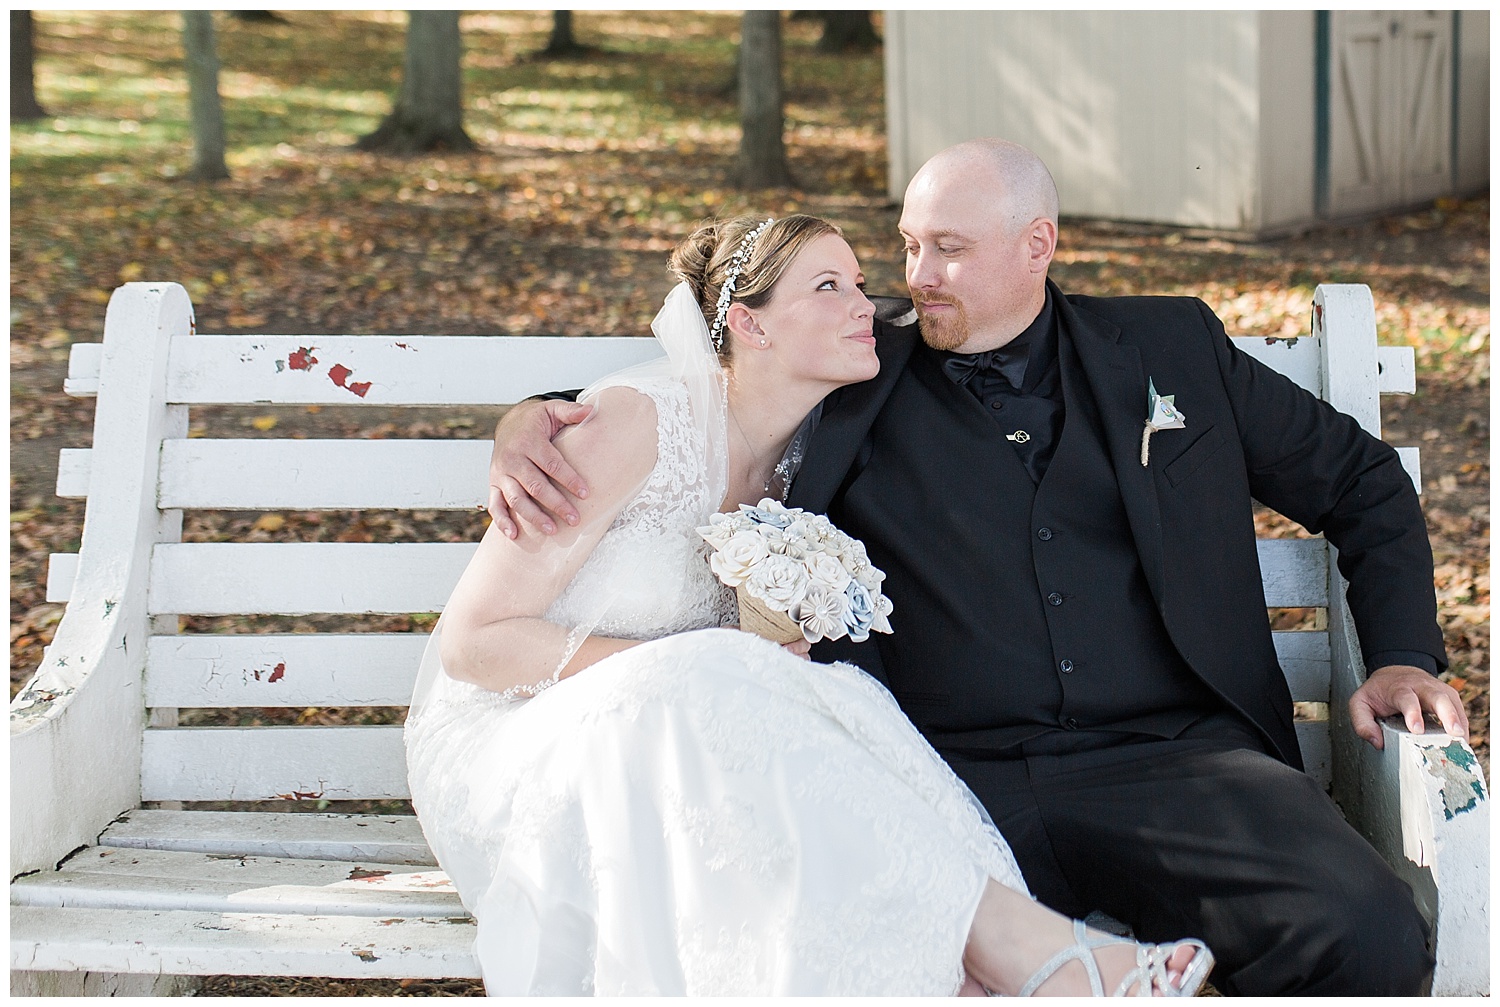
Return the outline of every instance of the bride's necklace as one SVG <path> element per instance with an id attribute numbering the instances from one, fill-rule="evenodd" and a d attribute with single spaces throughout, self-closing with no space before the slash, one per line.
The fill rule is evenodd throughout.
<path id="1" fill-rule="evenodd" d="M 732 409 L 727 409 L 728 414 L 746 447 L 752 461 L 756 459 L 758 454 L 754 446 L 746 434 L 737 417 Z M 762 482 L 762 492 L 769 494 L 773 483 L 779 475 L 783 475 L 783 468 L 786 460 L 784 459 L 773 467 L 770 473 Z M 785 488 L 785 483 L 783 483 L 783 497 Z"/>

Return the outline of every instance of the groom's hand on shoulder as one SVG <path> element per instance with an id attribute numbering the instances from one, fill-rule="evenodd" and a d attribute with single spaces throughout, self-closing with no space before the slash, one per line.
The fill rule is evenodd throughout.
<path id="1" fill-rule="evenodd" d="M 1407 665 L 1390 665 L 1374 671 L 1349 699 L 1351 726 L 1356 734 L 1377 749 L 1383 749 L 1383 736 L 1377 718 L 1400 715 L 1411 733 L 1424 734 L 1424 714 L 1436 716 L 1447 734 L 1468 739 L 1468 723 L 1464 705 L 1456 690 L 1423 669 Z"/>
<path id="2" fill-rule="evenodd" d="M 561 399 L 526 400 L 512 407 L 497 425 L 490 464 L 487 509 L 495 525 L 509 538 L 515 539 L 521 520 L 549 535 L 557 532 L 557 520 L 576 526 L 579 513 L 563 490 L 581 500 L 589 495 L 585 482 L 552 443 L 552 439 L 565 427 L 579 423 L 594 413 L 594 407 Z"/>

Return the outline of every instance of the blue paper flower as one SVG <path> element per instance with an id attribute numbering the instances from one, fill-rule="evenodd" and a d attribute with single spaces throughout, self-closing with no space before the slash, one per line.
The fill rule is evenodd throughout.
<path id="1" fill-rule="evenodd" d="M 851 580 L 844 591 L 848 603 L 845 610 L 844 620 L 849 632 L 850 639 L 855 642 L 862 642 L 867 639 L 875 618 L 875 606 L 869 591 L 857 581 Z"/>

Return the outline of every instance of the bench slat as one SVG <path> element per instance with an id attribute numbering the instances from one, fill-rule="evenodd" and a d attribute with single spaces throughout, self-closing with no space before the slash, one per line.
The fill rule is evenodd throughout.
<path id="1" fill-rule="evenodd" d="M 148 641 L 145 699 L 147 707 L 211 708 L 226 707 L 379 706 L 405 706 L 409 702 L 417 669 L 429 635 L 425 633 L 370 634 L 235 634 L 155 636 Z"/>
<path id="2" fill-rule="evenodd" d="M 1316 341 L 1308 337 L 1301 337 L 1295 340 L 1249 336 L 1233 336 L 1232 341 L 1237 348 L 1288 377 L 1301 387 L 1316 395 L 1321 395 L 1321 362 L 1320 351 Z"/>
<path id="3" fill-rule="evenodd" d="M 1322 607 L 1327 605 L 1328 573 L 1327 542 L 1322 539 L 1280 539 L 1257 541 L 1257 548 L 1267 607 Z"/>
<path id="4" fill-rule="evenodd" d="M 1332 778 L 1332 763 L 1329 721 L 1298 721 L 1293 724 L 1303 759 L 1305 772 L 1325 791 L 1329 788 Z"/>
<path id="5" fill-rule="evenodd" d="M 1381 394 L 1415 394 L 1416 380 L 1415 351 L 1412 346 L 1377 346 L 1378 385 Z"/>
<path id="6" fill-rule="evenodd" d="M 319 441 L 213 440 L 165 441 L 161 508 L 328 509 L 367 507 L 393 509 L 464 509 L 484 503 L 485 486 L 474 487 L 487 471 L 491 441 Z M 67 500 L 87 497 L 92 450 L 64 448 L 60 453 L 56 495 Z M 1395 448 L 1418 493 L 1422 492 L 1419 446 Z M 369 485 L 354 458 L 371 457 L 394 482 Z M 279 485 L 287 470 L 272 467 L 275 462 L 288 464 L 297 477 L 292 487 Z M 374 445 L 430 445 L 430 449 L 399 447 L 383 451 Z M 284 457 L 268 445 L 285 445 Z M 410 462 L 412 453 L 422 454 L 416 467 Z M 339 450 L 324 450 L 324 444 L 339 444 Z M 177 445 L 200 445 L 190 451 Z"/>
<path id="7" fill-rule="evenodd" d="M 94 846 L 80 851 L 63 863 L 57 874 L 85 876 L 104 875 L 125 878 L 236 883 L 248 888 L 270 885 L 289 885 L 358 891 L 453 892 L 451 881 L 443 871 L 414 869 L 410 866 L 363 860 L 356 863 L 313 859 L 217 854 Z"/>
<path id="8" fill-rule="evenodd" d="M 148 874 L 46 872 L 17 879 L 11 886 L 11 904 L 72 909 L 136 909 L 383 917 L 420 916 L 460 916 L 466 913 L 453 890 L 412 890 L 300 884 L 152 876 Z"/>
<path id="9" fill-rule="evenodd" d="M 475 543 L 171 543 L 154 547 L 148 603 L 151 614 L 231 615 L 235 614 L 404 613 L 440 611 L 477 547 Z"/>
<path id="10" fill-rule="evenodd" d="M 409 815 L 368 815 L 259 812 L 184 811 L 134 809 L 111 824 L 99 838 L 100 845 L 124 849 L 177 851 L 236 856 L 254 856 L 348 862 L 374 862 L 412 866 L 435 866 L 437 862 L 429 850 L 417 819 Z"/>
<path id="11" fill-rule="evenodd" d="M 334 916 L 269 915 L 128 910 L 55 909 L 14 905 L 11 910 L 11 967 L 18 970 L 147 973 L 183 975 L 309 975 L 342 978 L 479 977 L 473 950 L 474 925 L 470 917 L 398 919 Z"/>
<path id="12" fill-rule="evenodd" d="M 253 403 L 411 405 L 506 404 L 543 391 L 577 388 L 607 374 L 662 355 L 658 343 L 652 337 L 563 337 L 323 335 L 315 336 L 196 335 L 172 341 L 167 382 L 167 401 L 179 404 Z"/>
<path id="13" fill-rule="evenodd" d="M 406 391 L 400 384 L 373 384 L 363 397 L 333 383 L 327 374 L 333 363 L 355 361 L 387 376 L 390 364 L 381 356 L 397 358 L 396 370 L 411 363 L 417 353 L 428 352 L 434 340 L 495 344 L 495 353 L 477 345 L 459 365 L 483 373 L 498 357 L 500 373 L 513 369 L 502 347 L 511 342 L 549 340 L 575 343 L 586 339 L 602 345 L 586 354 L 588 370 L 572 373 L 565 362 L 557 372 L 532 370 L 533 380 L 517 382 L 515 387 L 535 386 L 514 397 L 498 396 L 494 385 L 472 397 L 451 398 L 435 404 L 492 404 L 513 402 L 541 391 L 578 387 L 614 369 L 655 357 L 654 340 L 640 337 L 591 336 L 563 337 L 351 336 L 198 336 L 186 337 L 181 343 L 205 344 L 186 351 L 179 366 L 174 343 L 174 393 L 207 396 L 202 398 L 174 398 L 178 402 L 270 402 L 420 404 L 392 399 Z M 1318 346 L 1309 336 L 1291 340 L 1235 335 L 1234 345 L 1319 395 Z M 278 374 L 287 373 L 290 355 L 309 347 L 319 362 L 300 374 L 307 379 L 296 391 L 305 396 L 311 387 L 323 392 L 322 398 L 286 398 L 291 384 L 262 379 L 256 386 L 268 393 L 253 399 L 236 390 L 236 381 L 252 367 Z M 1377 350 L 1381 394 L 1412 394 L 1415 390 L 1414 350 L 1406 346 L 1379 346 Z M 77 397 L 96 396 L 102 343 L 76 343 L 71 346 L 65 393 Z M 221 366 L 229 355 L 244 369 L 233 379 L 215 379 L 211 369 Z M 374 340 L 372 347 L 346 347 L 342 340 Z M 426 363 L 452 360 L 443 352 L 431 352 Z M 345 386 L 372 379 L 353 373 L 344 379 Z M 603 358 L 619 353 L 620 364 L 605 366 Z M 555 374 L 558 379 L 549 384 L 536 381 Z M 415 395 L 428 405 L 426 392 Z M 416 350 L 402 350 L 398 342 Z"/>
<path id="14" fill-rule="evenodd" d="M 407 706 L 427 634 L 408 634 L 185 635 L 152 637 L 148 643 L 146 706 L 155 707 L 204 708 L 334 706 Z M 1272 633 L 1277 652 L 1295 701 L 1328 701 L 1329 649 L 1326 632 L 1297 631 Z M 271 681 L 279 665 L 282 674 Z"/>
<path id="15" fill-rule="evenodd" d="M 151 614 L 234 615 L 238 614 L 381 613 L 397 614 L 439 612 L 477 547 L 470 543 L 169 543 L 154 549 L 148 605 Z M 1321 607 L 1327 605 L 1327 547 L 1323 539 L 1259 540 L 1257 547 L 1268 607 Z M 67 601 L 77 568 L 77 554 L 53 554 L 49 559 L 47 601 Z"/>
<path id="16" fill-rule="evenodd" d="M 224 728 L 220 727 L 147 729 L 143 734 L 141 792 L 142 801 L 175 801 L 307 799 L 403 799 L 408 797 L 402 729 L 398 724 L 373 726 Z"/>
<path id="17" fill-rule="evenodd" d="M 56 496 L 65 499 L 82 499 L 87 497 L 92 460 L 92 449 L 62 448 L 59 453 L 59 459 L 56 486 Z"/>
<path id="18" fill-rule="evenodd" d="M 79 553 L 54 553 L 49 555 L 47 575 L 45 600 L 50 603 L 67 602 L 71 596 L 73 584 L 77 575 L 80 560 Z"/>
<path id="19" fill-rule="evenodd" d="M 64 393 L 73 397 L 97 397 L 99 374 L 103 353 L 103 343 L 75 343 L 70 346 L 69 354 L 68 373 L 64 381 Z"/>
<path id="20" fill-rule="evenodd" d="M 472 509 L 485 504 L 488 488 L 487 476 L 492 445 L 491 440 L 358 440 L 187 439 L 164 441 L 159 499 L 161 509 L 177 508 L 326 510 L 331 509 Z"/>
<path id="21" fill-rule="evenodd" d="M 1328 702 L 1330 693 L 1331 656 L 1327 631 L 1279 631 L 1272 634 L 1278 660 L 1287 679 L 1293 702 Z"/>

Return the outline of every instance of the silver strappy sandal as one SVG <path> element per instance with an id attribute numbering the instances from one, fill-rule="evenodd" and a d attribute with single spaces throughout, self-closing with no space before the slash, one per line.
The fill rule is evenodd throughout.
<path id="1" fill-rule="evenodd" d="M 1213 963 L 1213 956 L 1201 940 L 1187 939 L 1168 944 L 1145 944 L 1105 934 L 1091 934 L 1083 921 L 1074 920 L 1075 943 L 1057 953 L 1033 974 L 1018 993 L 1020 997 L 1029 997 L 1064 965 L 1073 960 L 1079 961 L 1087 972 L 1092 996 L 1105 997 L 1102 978 L 1094 956 L 1094 949 L 1115 944 L 1132 944 L 1136 949 L 1136 967 L 1127 973 L 1110 996 L 1153 996 L 1153 989 L 1160 989 L 1163 996 L 1195 996 L 1206 980 Z M 1195 948 L 1196 954 L 1182 976 L 1180 987 L 1172 985 L 1169 979 L 1167 962 L 1183 944 Z"/>

